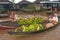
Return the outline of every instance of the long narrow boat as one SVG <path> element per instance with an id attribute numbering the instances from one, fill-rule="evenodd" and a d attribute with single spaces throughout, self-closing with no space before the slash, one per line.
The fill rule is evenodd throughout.
<path id="1" fill-rule="evenodd" d="M 59 24 L 55 25 L 49 28 L 42 30 L 30 32 L 26 32 L 18 31 L 16 32 L 12 31 L 8 31 L 9 34 L 14 35 L 22 35 L 33 34 L 42 32 L 53 28 L 59 26 L 57 25 Z"/>
<path id="2" fill-rule="evenodd" d="M 19 23 L 15 22 L 12 22 L 6 21 L 4 22 L 0 22 L 0 29 L 15 29 L 19 27 L 20 26 L 22 26 L 17 24 Z M 25 32 L 19 31 L 15 32 L 11 30 L 12 31 L 8 31 L 9 34 L 14 34 L 12 35 L 18 34 L 23 35 L 36 33 L 42 32 L 52 28 L 58 26 L 59 22 L 58 24 L 51 27 L 47 29 L 37 31 L 29 32 Z"/>
<path id="3" fill-rule="evenodd" d="M 4 22 L 0 22 L 0 29 L 15 29 L 20 26 L 16 23 L 18 22 L 12 22 L 6 21 Z"/>
<path id="4" fill-rule="evenodd" d="M 0 29 L 16 29 L 17 27 L 8 26 L 4 26 L 0 25 Z"/>

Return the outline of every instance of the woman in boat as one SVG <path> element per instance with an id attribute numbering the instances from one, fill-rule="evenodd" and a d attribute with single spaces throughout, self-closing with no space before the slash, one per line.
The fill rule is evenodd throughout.
<path id="1" fill-rule="evenodd" d="M 49 20 L 50 22 L 54 23 L 58 23 L 58 21 L 57 10 L 55 9 L 53 13 L 50 15 Z"/>
<path id="2" fill-rule="evenodd" d="M 56 8 L 52 14 L 50 14 L 49 19 L 49 23 L 47 23 L 45 27 L 47 28 L 54 27 L 52 26 L 57 25 L 58 21 L 58 18 Z"/>
<path id="3" fill-rule="evenodd" d="M 13 11 L 11 11 L 10 16 L 10 20 L 11 22 L 15 22 L 16 20 L 16 13 Z"/>

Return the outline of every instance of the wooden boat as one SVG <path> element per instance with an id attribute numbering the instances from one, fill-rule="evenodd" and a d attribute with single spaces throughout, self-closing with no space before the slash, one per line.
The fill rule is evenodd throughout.
<path id="1" fill-rule="evenodd" d="M 18 27 L 22 25 L 18 25 L 17 22 L 12 22 L 6 21 L 4 22 L 0 22 L 0 29 L 14 29 L 18 28 Z M 52 28 L 57 26 L 59 24 L 55 25 L 51 27 L 46 29 L 46 28 L 43 30 L 36 31 L 30 32 L 25 32 L 19 31 L 15 32 L 11 30 L 12 31 L 9 30 L 8 33 L 14 35 L 18 34 L 23 35 L 32 34 L 42 32 Z"/>
<path id="2" fill-rule="evenodd" d="M 0 29 L 15 29 L 20 26 L 15 22 L 12 22 L 6 21 L 4 22 L 0 22 Z"/>
<path id="3" fill-rule="evenodd" d="M 17 27 L 8 26 L 4 26 L 0 25 L 0 29 L 16 29 Z"/>
<path id="4" fill-rule="evenodd" d="M 19 31 L 15 32 L 11 31 L 8 31 L 9 34 L 14 35 L 22 35 L 33 34 L 42 32 L 53 28 L 57 26 L 59 26 L 57 25 L 59 24 L 55 25 L 49 28 L 42 30 L 30 32 L 25 32 Z"/>

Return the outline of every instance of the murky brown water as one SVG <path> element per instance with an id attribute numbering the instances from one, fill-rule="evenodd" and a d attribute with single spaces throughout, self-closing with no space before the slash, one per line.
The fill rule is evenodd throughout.
<path id="1" fill-rule="evenodd" d="M 24 37 L 18 36 L 16 36 L 8 34 L 6 31 L 2 30 L 0 32 L 0 40 L 60 40 L 60 25 L 56 27 L 46 31 L 41 33 L 34 34 L 27 36 L 22 36 Z"/>

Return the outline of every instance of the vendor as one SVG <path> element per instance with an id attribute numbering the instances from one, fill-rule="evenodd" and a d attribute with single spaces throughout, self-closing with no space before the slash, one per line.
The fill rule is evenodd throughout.
<path id="1" fill-rule="evenodd" d="M 58 23 L 58 19 L 56 9 L 55 10 L 49 17 L 49 21 L 53 23 Z"/>
<path id="2" fill-rule="evenodd" d="M 10 20 L 11 22 L 15 22 L 16 20 L 16 13 L 13 11 L 11 11 L 10 16 Z"/>
<path id="3" fill-rule="evenodd" d="M 56 8 L 53 13 L 49 15 L 49 23 L 46 24 L 45 28 L 49 28 L 55 26 L 53 25 L 57 25 L 58 21 L 58 18 Z"/>
<path id="4" fill-rule="evenodd" d="M 50 15 L 49 20 L 50 22 L 54 21 L 58 22 L 58 18 L 56 14 L 55 14 L 51 16 Z"/>

